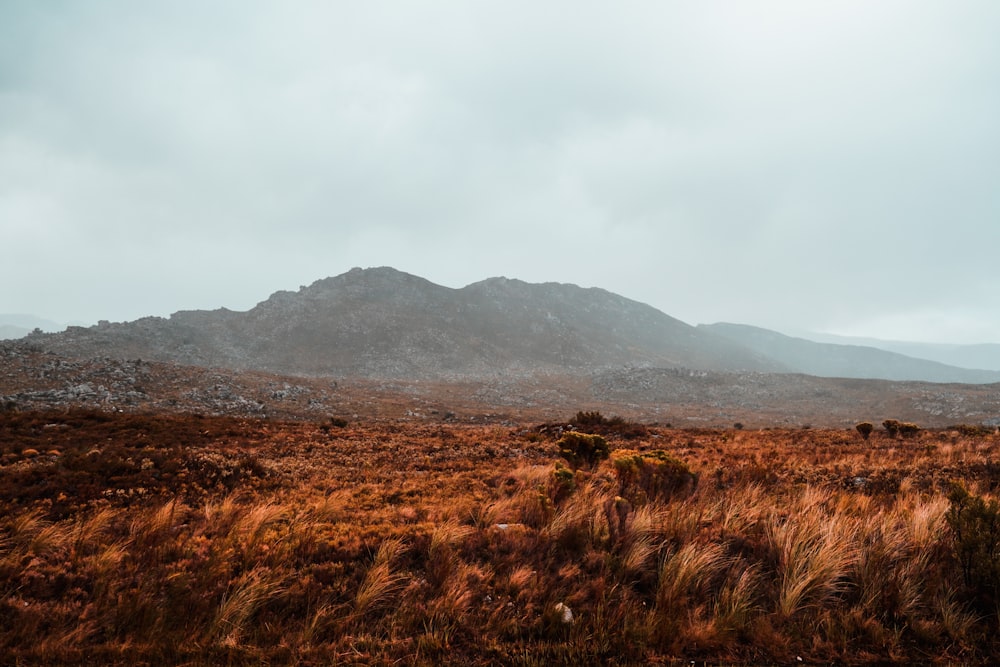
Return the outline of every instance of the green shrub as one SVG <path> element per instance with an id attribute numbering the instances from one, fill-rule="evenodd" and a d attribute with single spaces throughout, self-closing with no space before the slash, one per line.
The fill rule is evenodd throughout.
<path id="1" fill-rule="evenodd" d="M 1000 507 L 996 500 L 988 500 L 970 494 L 962 485 L 955 483 L 949 494 L 950 507 L 945 517 L 953 535 L 954 552 L 960 566 L 967 591 L 974 605 L 983 612 L 996 613 L 997 603 L 1000 599 Z"/>
<path id="2" fill-rule="evenodd" d="M 620 490 L 619 495 L 627 499 L 635 505 L 641 505 L 655 499 L 666 499 L 682 493 L 692 492 L 697 483 L 697 477 L 684 462 L 661 450 L 642 452 L 631 450 L 617 450 L 612 460 L 614 469 L 619 482 Z"/>
<path id="3" fill-rule="evenodd" d="M 897 420 L 893 419 L 886 419 L 882 424 L 888 435 L 893 438 L 897 436 L 899 432 L 899 428 L 901 423 Z"/>
<path id="4" fill-rule="evenodd" d="M 556 444 L 560 449 L 560 455 L 568 461 L 573 468 L 596 466 L 600 461 L 609 458 L 610 449 L 605 439 L 601 435 L 573 432 L 569 432 L 564 434 Z"/>
<path id="5" fill-rule="evenodd" d="M 561 461 L 557 461 L 551 473 L 551 485 L 552 491 L 551 495 L 554 501 L 558 502 L 572 494 L 576 487 L 576 473 L 571 469 L 566 467 Z"/>

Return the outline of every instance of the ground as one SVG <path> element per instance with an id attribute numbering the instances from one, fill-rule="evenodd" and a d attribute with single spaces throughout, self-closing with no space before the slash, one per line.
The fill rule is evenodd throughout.
<path id="1" fill-rule="evenodd" d="M 853 429 L 702 429 L 641 425 L 626 420 L 603 432 L 611 457 L 573 463 L 560 455 L 568 422 L 501 419 L 485 425 L 413 418 L 295 419 L 64 409 L 0 413 L 0 653 L 21 664 L 83 663 L 378 664 L 639 664 L 699 661 L 741 663 L 993 662 L 1000 654 L 995 638 L 997 591 L 995 570 L 968 567 L 967 556 L 990 558 L 958 535 L 974 519 L 954 493 L 956 482 L 988 504 L 1000 480 L 1000 466 L 994 463 L 1000 438 L 988 429 L 924 429 L 909 438 L 891 437 L 878 428 L 867 441 Z"/>

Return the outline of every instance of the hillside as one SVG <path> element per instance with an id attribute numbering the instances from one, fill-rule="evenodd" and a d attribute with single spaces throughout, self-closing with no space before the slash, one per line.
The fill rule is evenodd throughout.
<path id="1" fill-rule="evenodd" d="M 845 336 L 813 332 L 802 332 L 796 336 L 821 343 L 831 343 L 841 345 L 861 345 L 937 362 L 962 368 L 1000 371 L 1000 343 L 960 344 L 930 343 Z"/>
<path id="2" fill-rule="evenodd" d="M 714 334 L 692 327 L 653 308 L 600 289 L 553 283 L 533 284 L 496 277 L 455 290 L 417 277 L 384 267 L 350 272 L 318 281 L 295 292 L 279 291 L 249 311 L 181 311 L 167 319 L 150 317 L 127 323 L 103 323 L 91 328 L 72 327 L 60 334 L 34 334 L 27 339 L 34 345 L 72 357 L 137 358 L 193 365 L 300 375 L 407 379 L 549 372 L 588 372 L 618 366 L 681 366 L 709 370 L 784 371 L 784 367 Z"/>
<path id="3" fill-rule="evenodd" d="M 738 421 L 749 428 L 776 426 L 851 427 L 860 420 L 904 419 L 929 427 L 964 423 L 1000 426 L 1000 385 L 947 384 L 815 377 L 803 375 L 750 372 L 735 373 L 671 369 L 623 367 L 582 374 L 498 375 L 486 378 L 411 380 L 350 379 L 275 375 L 263 372 L 214 369 L 145 360 L 72 359 L 39 349 L 27 342 L 0 343 L 0 411 L 82 408 L 131 413 L 181 413 L 322 421 L 332 416 L 350 420 L 364 418 L 459 422 L 504 422 L 521 419 L 550 421 L 581 410 L 597 410 L 644 421 L 686 426 L 730 426 Z"/>
<path id="4" fill-rule="evenodd" d="M 699 329 L 717 334 L 791 369 L 795 372 L 824 377 L 859 378 L 950 383 L 1000 383 L 1000 372 L 962 368 L 867 346 L 821 343 L 789 336 L 765 329 L 741 324 L 718 323 L 710 325 L 698 325 Z"/>

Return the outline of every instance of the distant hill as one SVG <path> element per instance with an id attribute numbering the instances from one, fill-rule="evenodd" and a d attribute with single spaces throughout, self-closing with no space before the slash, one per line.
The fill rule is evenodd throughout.
<path id="1" fill-rule="evenodd" d="M 0 314 L 0 340 L 21 338 L 37 328 L 47 332 L 61 331 L 65 326 L 33 315 L 25 314 Z"/>
<path id="2" fill-rule="evenodd" d="M 393 378 L 421 378 L 550 372 L 586 372 L 620 366 L 684 367 L 711 370 L 783 372 L 787 368 L 720 335 L 688 325 L 646 305 L 600 289 L 557 283 L 536 284 L 496 277 L 453 290 L 387 267 L 351 271 L 316 282 L 295 292 L 279 291 L 249 311 L 181 311 L 168 318 L 150 317 L 127 323 L 103 323 L 91 328 L 71 327 L 64 333 L 30 335 L 28 341 L 66 356 L 152 360 L 290 374 Z"/>
<path id="3" fill-rule="evenodd" d="M 812 332 L 796 333 L 796 335 L 815 342 L 866 346 L 964 368 L 1000 371 L 1000 344 L 993 343 L 977 344 L 945 344 L 887 340 L 833 335 Z"/>
<path id="4" fill-rule="evenodd" d="M 824 377 L 859 378 L 956 383 L 1000 383 L 1000 371 L 961 368 L 867 346 L 821 343 L 785 335 L 771 330 L 740 324 L 718 323 L 710 325 L 699 325 L 699 329 L 717 334 L 752 350 L 800 373 Z"/>

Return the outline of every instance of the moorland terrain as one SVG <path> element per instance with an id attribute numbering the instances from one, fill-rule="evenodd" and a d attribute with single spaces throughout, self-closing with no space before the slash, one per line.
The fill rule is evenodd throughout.
<path id="1" fill-rule="evenodd" d="M 995 492 L 1000 479 L 995 432 L 970 427 L 920 432 L 906 438 L 877 429 L 866 441 L 856 429 L 666 429 L 584 414 L 561 424 L 479 424 L 388 420 L 285 420 L 222 416 L 70 411 L 9 411 L 0 416 L 0 653 L 11 664 L 659 664 L 699 661 L 748 664 L 991 663 L 1000 657 L 995 630 L 1000 590 Z M 571 430 L 604 432 L 608 458 L 587 438 Z"/>
<path id="2" fill-rule="evenodd" d="M 780 360 L 707 328 L 690 327 L 650 308 L 601 291 L 496 279 L 451 291 L 389 269 L 358 271 L 275 296 L 248 313 L 196 312 L 29 337 L 0 344 L 0 650 L 4 664 L 666 664 L 995 663 L 1000 657 L 1000 508 L 994 499 L 1000 480 L 1000 385 L 811 376 L 788 366 L 805 348 Z"/>

